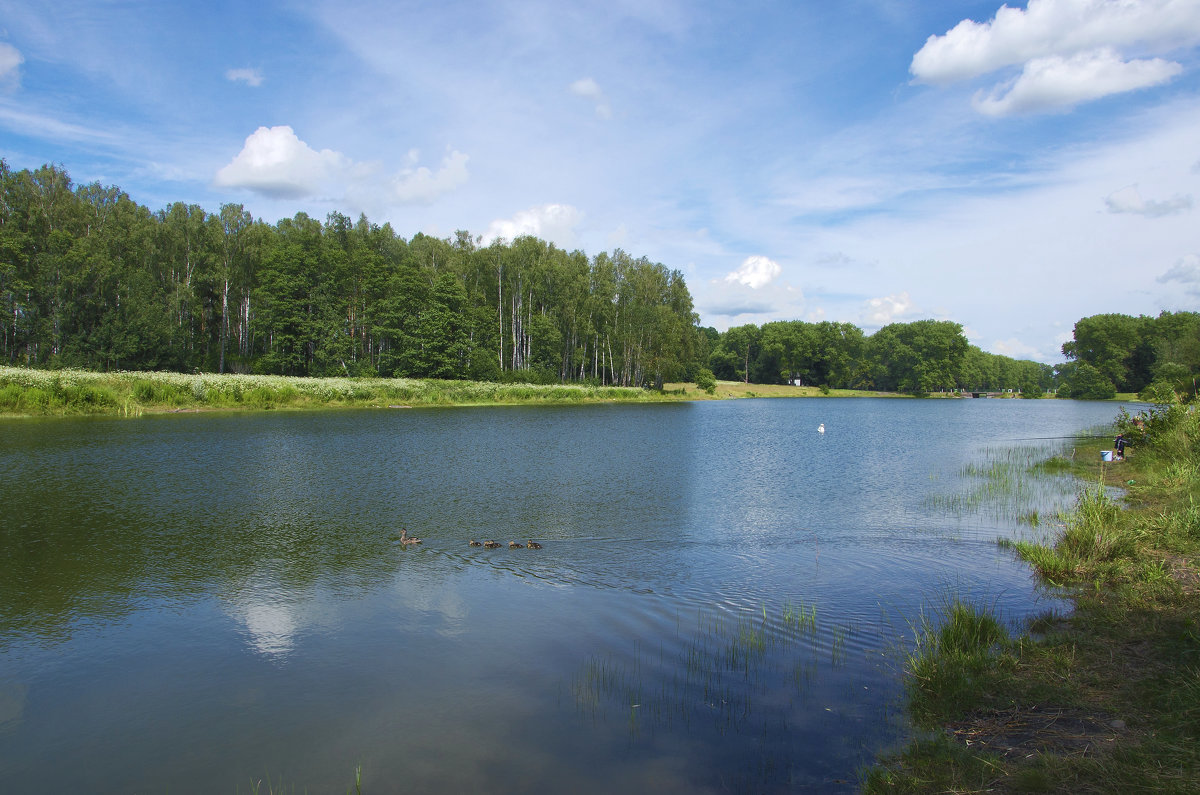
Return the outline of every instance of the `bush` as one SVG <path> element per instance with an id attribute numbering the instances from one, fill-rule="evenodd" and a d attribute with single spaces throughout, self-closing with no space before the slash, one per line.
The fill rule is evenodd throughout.
<path id="1" fill-rule="evenodd" d="M 710 394 L 714 394 L 717 385 L 715 376 L 710 369 L 701 367 L 697 371 L 695 377 L 695 382 L 697 387 Z"/>
<path id="2" fill-rule="evenodd" d="M 1178 401 L 1178 397 L 1172 385 L 1164 381 L 1155 381 L 1145 387 L 1138 395 L 1139 399 L 1145 402 L 1161 405 L 1169 405 Z"/>
<path id="3" fill-rule="evenodd" d="M 1079 363 L 1073 376 L 1059 389 L 1059 396 L 1075 399 L 1086 399 L 1105 400 L 1114 398 L 1116 394 L 1116 389 L 1112 382 L 1096 368 L 1086 363 Z"/>

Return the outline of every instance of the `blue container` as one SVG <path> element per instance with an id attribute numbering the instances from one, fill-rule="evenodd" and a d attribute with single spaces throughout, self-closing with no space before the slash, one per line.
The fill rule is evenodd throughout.
<path id="1" fill-rule="evenodd" d="M 1101 450 L 1101 460 L 1104 462 L 1113 462 L 1113 450 Z"/>

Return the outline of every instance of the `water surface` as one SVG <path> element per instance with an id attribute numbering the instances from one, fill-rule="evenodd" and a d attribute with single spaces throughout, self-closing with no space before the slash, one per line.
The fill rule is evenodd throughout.
<path id="1" fill-rule="evenodd" d="M 905 737 L 895 651 L 921 607 L 951 591 L 988 601 L 1014 623 L 1053 604 L 995 539 L 1030 531 L 995 511 L 957 516 L 935 497 L 963 491 L 962 466 L 1005 448 L 1057 449 L 1072 432 L 1112 421 L 1118 406 L 1061 401 L 806 399 L 656 405 L 180 415 L 119 419 L 6 420 L 0 427 L 0 791 L 236 792 L 265 777 L 310 792 L 345 791 L 361 763 L 365 791 L 834 791 L 855 789 L 856 768 Z M 425 542 L 405 549 L 394 540 L 403 526 Z M 497 551 L 468 547 L 471 538 L 506 542 Z M 544 544 L 540 550 L 506 548 L 530 538 Z"/>

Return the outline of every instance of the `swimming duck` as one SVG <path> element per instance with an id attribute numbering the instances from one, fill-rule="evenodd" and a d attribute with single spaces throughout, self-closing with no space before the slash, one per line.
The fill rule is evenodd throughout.
<path id="1" fill-rule="evenodd" d="M 480 542 L 474 539 L 473 539 L 469 541 L 469 545 L 472 547 L 480 547 L 484 545 Z"/>
<path id="2" fill-rule="evenodd" d="M 403 545 L 413 545 L 422 543 L 421 539 L 415 536 L 411 537 L 407 535 L 407 530 L 402 528 L 399 541 Z"/>
<path id="3" fill-rule="evenodd" d="M 482 545 L 486 548 L 493 549 L 498 548 L 502 545 L 494 540 L 488 540 Z"/>
<path id="4" fill-rule="evenodd" d="M 517 548 L 521 548 L 523 545 L 518 542 L 514 541 L 510 541 L 508 545 L 510 549 Z"/>
<path id="5" fill-rule="evenodd" d="M 532 540 L 529 540 L 525 547 L 532 549 L 541 549 L 543 545 L 539 543 Z"/>

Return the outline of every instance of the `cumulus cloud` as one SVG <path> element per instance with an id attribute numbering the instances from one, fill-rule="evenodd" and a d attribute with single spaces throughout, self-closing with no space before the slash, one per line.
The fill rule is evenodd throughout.
<path id="1" fill-rule="evenodd" d="M 466 183 L 469 177 L 467 166 L 468 156 L 456 150 L 448 150 L 442 160 L 440 169 L 434 173 L 427 167 L 413 167 L 418 157 L 416 150 L 409 151 L 409 166 L 402 170 L 392 182 L 392 193 L 397 200 L 406 203 L 431 203 L 441 196 Z"/>
<path id="2" fill-rule="evenodd" d="M 1076 54 L 1068 58 L 1053 56 L 1031 60 L 1025 64 L 1020 76 L 985 93 L 980 91 L 973 99 L 975 109 L 987 115 L 994 116 L 1068 109 L 1078 104 L 1107 96 L 1159 85 L 1168 81 L 1184 71 L 1180 64 L 1160 59 L 1123 61 L 1114 50 L 1106 49 Z"/>
<path id="3" fill-rule="evenodd" d="M 1191 195 L 1177 195 L 1165 201 L 1144 200 L 1139 193 L 1137 186 L 1130 186 L 1113 193 L 1104 199 L 1108 212 L 1116 214 L 1135 214 L 1150 217 L 1161 217 L 1186 211 L 1194 205 Z"/>
<path id="4" fill-rule="evenodd" d="M 351 164 L 343 154 L 327 149 L 316 151 L 298 138 L 291 127 L 286 126 L 260 127 L 246 139 L 243 148 L 233 160 L 217 172 L 214 182 L 218 187 L 243 188 L 275 198 L 296 198 L 313 195 L 326 182 L 346 173 Z"/>
<path id="5" fill-rule="evenodd" d="M 264 82 L 264 78 L 260 70 L 249 68 L 228 69 L 225 73 L 226 79 L 232 82 L 242 82 L 252 87 L 258 87 Z"/>
<path id="6" fill-rule="evenodd" d="M 965 19 L 942 36 L 932 35 L 914 56 L 910 68 L 916 82 L 942 84 L 971 79 L 1012 66 L 1023 65 L 1021 76 L 975 98 L 976 109 L 993 115 L 1063 108 L 1109 95 L 1157 85 L 1172 79 L 1183 70 L 1179 64 L 1159 59 L 1125 60 L 1118 51 L 1126 48 L 1162 52 L 1200 42 L 1200 5 L 1191 0 L 1029 0 L 1027 9 L 1001 7 L 991 21 L 983 23 Z"/>
<path id="7" fill-rule="evenodd" d="M 269 197 L 291 199 L 317 196 L 321 192 L 344 192 L 355 200 L 366 203 L 429 203 L 467 181 L 467 155 L 450 149 L 436 172 L 424 166 L 418 167 L 419 152 L 409 151 L 405 167 L 391 177 L 381 176 L 379 163 L 356 162 L 339 152 L 329 149 L 315 150 L 297 136 L 289 125 L 273 127 L 260 127 L 246 139 L 242 149 L 231 162 L 217 172 L 213 182 L 218 187 L 247 189 Z"/>
<path id="8" fill-rule="evenodd" d="M 571 205 L 552 203 L 518 212 L 511 218 L 493 220 L 482 237 L 484 246 L 500 239 L 511 241 L 523 235 L 531 235 L 554 243 L 563 248 L 572 248 L 575 243 L 575 228 L 582 221 L 583 213 Z"/>
<path id="9" fill-rule="evenodd" d="M 24 62 L 24 58 L 20 52 L 10 44 L 0 42 L 0 85 L 9 84 L 15 84 L 18 78 L 20 65 Z"/>
<path id="10" fill-rule="evenodd" d="M 570 84 L 569 89 L 573 94 L 590 100 L 594 103 L 596 116 L 602 119 L 609 119 L 612 115 L 611 106 L 602 90 L 595 80 L 590 77 L 585 77 Z"/>
<path id="11" fill-rule="evenodd" d="M 746 258 L 736 270 L 726 275 L 723 281 L 743 285 L 755 290 L 765 287 L 780 275 L 782 269 L 778 263 L 764 256 L 756 255 Z"/>
<path id="12" fill-rule="evenodd" d="M 918 311 L 907 291 L 889 296 L 869 299 L 864 305 L 862 315 L 865 324 L 871 326 L 880 326 L 899 321 L 914 314 Z"/>

